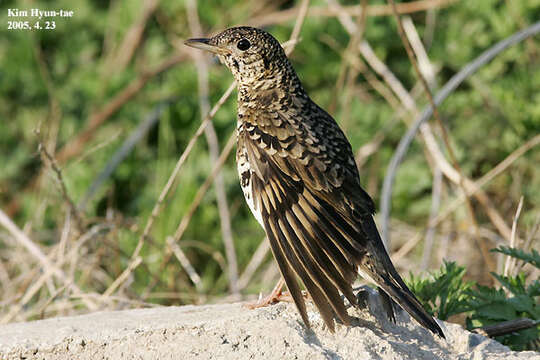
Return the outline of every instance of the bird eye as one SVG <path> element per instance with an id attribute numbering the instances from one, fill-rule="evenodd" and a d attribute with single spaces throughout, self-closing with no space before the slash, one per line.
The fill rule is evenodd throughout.
<path id="1" fill-rule="evenodd" d="M 251 45 L 249 41 L 246 39 L 241 39 L 237 44 L 237 48 L 240 50 L 244 51 L 248 49 Z"/>

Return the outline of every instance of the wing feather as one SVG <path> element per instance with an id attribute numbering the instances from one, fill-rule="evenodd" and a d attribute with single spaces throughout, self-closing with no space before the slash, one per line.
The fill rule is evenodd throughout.
<path id="1" fill-rule="evenodd" d="M 280 271 L 289 271 L 289 275 L 284 277 L 293 298 L 303 318 L 306 316 L 304 303 L 299 290 L 294 290 L 297 286 L 296 280 L 291 276 L 292 270 L 299 277 L 311 296 L 328 327 L 333 330 L 334 326 L 333 317 L 333 311 L 345 325 L 350 323 L 350 319 L 340 294 L 340 290 L 352 304 L 356 302 L 351 286 L 356 270 L 337 248 L 326 232 L 320 228 L 316 208 L 320 203 L 310 203 L 302 194 L 308 191 L 284 173 L 263 153 L 259 153 L 257 157 L 261 162 L 258 167 L 267 175 L 264 181 L 258 177 L 254 177 L 252 184 L 258 202 L 261 206 L 265 228 L 278 263 L 285 260 L 285 264 L 280 264 Z M 315 230 L 321 235 L 321 240 L 317 239 Z M 335 259 L 327 254 L 336 254 Z M 333 233 L 340 234 L 334 228 Z M 324 246 L 320 241 L 327 241 Z M 300 204 L 299 198 L 304 199 Z"/>
<path id="2" fill-rule="evenodd" d="M 266 210 L 262 210 L 264 215 L 262 216 L 268 239 L 273 253 L 281 273 L 286 283 L 292 298 L 305 324 L 309 327 L 310 323 L 308 317 L 303 296 L 290 263 L 288 260 L 288 256 L 285 255 L 277 239 L 277 231 L 275 223 L 269 221 L 270 217 L 266 212 Z"/>
<path id="3" fill-rule="evenodd" d="M 305 304 L 298 282 L 298 277 L 309 293 L 329 329 L 334 330 L 334 312 L 346 325 L 351 321 L 341 297 L 340 292 L 352 303 L 357 303 L 351 288 L 359 268 L 368 275 L 390 296 L 408 311 L 422 324 L 440 335 L 444 336 L 436 323 L 424 310 L 396 272 L 385 250 L 373 221 L 374 204 L 370 197 L 361 187 L 350 145 L 341 131 L 329 115 L 312 103 L 308 103 L 314 116 L 307 119 L 278 111 L 270 114 L 260 110 L 251 116 L 253 123 L 245 122 L 250 116 L 243 116 L 244 122 L 239 130 L 239 146 L 245 147 L 252 174 L 251 179 L 254 207 L 260 209 L 265 230 L 278 265 L 293 299 L 305 323 L 309 326 Z"/>
<path id="4" fill-rule="evenodd" d="M 296 256 L 290 245 L 279 227 L 278 228 L 278 233 L 279 243 L 282 249 L 284 249 L 290 263 L 297 274 L 301 279 L 318 309 L 324 321 L 331 330 L 334 331 L 334 324 L 332 310 L 322 292 L 314 283 L 312 279 L 307 274 L 300 260 Z"/>
<path id="5" fill-rule="evenodd" d="M 285 216 L 281 216 L 278 222 L 287 243 L 291 247 L 304 271 L 304 276 L 307 276 L 321 292 L 327 301 L 338 316 L 344 323 L 349 324 L 350 320 L 337 288 L 327 275 L 325 274 L 323 264 L 316 262 L 313 256 L 314 247 L 306 248 L 301 236 L 297 236 L 289 221 L 290 213 L 289 210 Z M 335 274 L 330 275 L 336 278 Z M 304 277 L 301 277 L 305 283 Z"/>
<path id="6" fill-rule="evenodd" d="M 327 233 L 322 230 L 319 223 L 315 221 L 311 221 L 307 218 L 306 209 L 305 209 L 297 204 L 293 204 L 293 211 L 298 219 L 309 233 L 309 237 L 315 241 L 325 253 L 334 265 L 336 270 L 340 273 L 342 277 L 347 283 L 351 283 L 355 277 L 355 268 L 339 249 L 339 247 L 335 242 L 335 241 L 329 238 Z"/>
<path id="7" fill-rule="evenodd" d="M 340 265 L 333 259 L 333 255 L 324 250 L 324 244 L 317 240 L 317 236 L 313 233 L 308 231 L 303 223 L 299 219 L 298 212 L 302 212 L 296 205 L 292 210 L 287 212 L 286 216 L 290 225 L 298 236 L 304 248 L 311 255 L 312 259 L 319 266 L 325 277 L 335 285 L 347 298 L 353 304 L 357 303 L 350 285 L 353 279 L 350 275 L 355 273 L 354 267 L 342 262 L 343 270 L 340 269 Z M 329 240 L 323 232 L 322 236 Z M 334 252 L 339 258 L 341 254 Z M 306 226 L 312 228 L 311 223 Z M 331 248 L 332 242 L 327 248 Z"/>

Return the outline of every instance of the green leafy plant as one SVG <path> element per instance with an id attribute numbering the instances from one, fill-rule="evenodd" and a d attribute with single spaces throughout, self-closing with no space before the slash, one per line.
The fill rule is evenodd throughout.
<path id="1" fill-rule="evenodd" d="M 499 289 L 482 286 L 478 286 L 470 292 L 469 304 L 472 311 L 467 320 L 467 328 L 469 329 L 491 325 L 501 322 L 521 318 L 528 318 L 534 320 L 540 320 L 540 280 L 536 279 L 527 284 L 524 272 L 520 272 L 515 275 L 504 275 L 492 273 L 500 285 Z M 516 350 L 523 350 L 535 348 L 540 335 L 540 326 L 535 327 L 506 335 L 495 337 L 498 341 Z M 514 259 L 520 260 L 540 269 L 540 255 L 534 248 L 529 252 L 519 249 L 507 247 L 499 247 L 491 251 L 502 253 Z"/>
<path id="2" fill-rule="evenodd" d="M 526 263 L 533 265 L 535 267 L 540 269 L 540 254 L 534 248 L 529 252 L 524 251 L 521 249 L 501 246 L 501 247 L 491 250 L 494 252 L 499 252 L 516 259 L 521 260 Z"/>
<path id="3" fill-rule="evenodd" d="M 536 279 L 527 283 L 525 272 L 520 272 L 514 275 L 505 275 L 492 273 L 498 283 L 498 287 L 483 286 L 471 281 L 464 281 L 465 269 L 453 262 L 445 262 L 439 271 L 431 274 L 430 278 L 422 279 L 411 277 L 408 284 L 428 312 L 443 320 L 447 320 L 450 316 L 463 313 L 467 315 L 465 322 L 468 330 L 492 325 L 507 321 L 523 318 L 528 318 L 540 324 L 540 280 Z M 540 325 L 530 328 L 495 337 L 496 340 L 516 351 L 538 349 L 540 333 Z M 500 247 L 491 251 L 502 253 L 513 259 L 520 260 L 535 267 L 540 268 L 540 254 L 535 250 L 528 252 L 520 249 L 505 247 Z"/>
<path id="4" fill-rule="evenodd" d="M 422 279 L 416 278 L 411 274 L 408 285 L 413 292 L 421 302 L 426 310 L 431 314 L 442 320 L 446 320 L 453 315 L 462 313 L 468 310 L 469 303 L 468 300 L 469 292 L 474 282 L 463 281 L 463 277 L 466 271 L 464 267 L 459 266 L 454 262 L 445 262 L 439 271 L 431 274 L 431 278 Z"/>

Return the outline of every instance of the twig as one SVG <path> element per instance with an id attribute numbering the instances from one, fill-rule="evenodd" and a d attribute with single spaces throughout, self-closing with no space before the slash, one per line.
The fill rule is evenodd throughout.
<path id="1" fill-rule="evenodd" d="M 301 28 L 304 22 L 307 12 L 309 4 L 309 0 L 303 0 L 298 17 L 297 17 L 294 28 L 288 41 L 282 44 L 285 50 L 286 55 L 290 55 L 294 50 L 299 41 L 299 37 Z"/>
<path id="2" fill-rule="evenodd" d="M 159 2 L 158 0 L 145 0 L 141 8 L 141 13 L 137 19 L 126 32 L 122 42 L 115 52 L 111 54 L 107 62 L 106 69 L 107 76 L 113 72 L 121 72 L 131 60 L 137 48 L 139 47 L 144 30 L 149 19 L 156 9 Z"/>
<path id="3" fill-rule="evenodd" d="M 120 286 L 142 261 L 142 257 L 136 256 L 130 263 L 127 268 L 123 271 L 121 275 L 114 280 L 114 281 L 106 290 L 102 295 L 100 299 L 101 301 L 105 301 L 105 299 L 111 295 Z"/>
<path id="4" fill-rule="evenodd" d="M 386 65 L 385 63 L 378 58 L 370 45 L 367 41 L 362 41 L 359 45 L 360 52 L 368 64 L 372 67 L 375 72 L 381 76 L 398 98 L 406 109 L 411 112 L 414 112 L 416 105 L 412 97 L 402 84 Z M 350 31 L 354 31 L 354 29 L 350 29 Z"/>
<path id="5" fill-rule="evenodd" d="M 197 139 L 201 136 L 207 124 L 230 95 L 236 86 L 236 82 L 233 82 L 220 99 L 202 123 L 194 135 L 191 139 L 172 172 L 166 185 L 163 189 L 158 199 L 146 224 L 143 233 L 140 237 L 136 248 L 133 255 L 138 255 L 143 245 L 145 240 L 148 236 L 155 220 L 161 210 L 161 206 L 170 190 L 182 166 L 195 144 Z M 160 274 L 164 270 L 170 260 L 172 254 L 169 248 L 163 257 L 159 270 Z M 156 276 L 152 283 L 148 285 L 143 296 L 147 296 L 157 283 L 158 279 Z"/>
<path id="6" fill-rule="evenodd" d="M 272 288 L 267 286 L 270 284 L 274 284 L 280 277 L 281 279 L 281 274 L 275 262 L 268 262 L 267 265 L 264 270 L 262 270 L 261 278 L 260 283 L 261 284 L 270 290 Z"/>
<path id="7" fill-rule="evenodd" d="M 93 154 L 106 147 L 116 141 L 124 131 L 121 129 L 116 130 L 112 134 L 102 141 L 101 141 L 90 147 L 79 155 L 78 157 L 64 166 L 64 169 L 67 169 L 84 161 Z"/>
<path id="8" fill-rule="evenodd" d="M 73 282 L 70 278 L 66 278 L 60 269 L 68 257 L 71 258 L 73 254 L 77 253 L 80 247 L 87 241 L 91 239 L 104 228 L 100 225 L 93 227 L 86 233 L 80 237 L 74 247 L 70 250 L 70 254 L 61 261 L 54 265 L 45 266 L 43 273 L 38 279 L 34 281 L 31 287 L 27 289 L 25 294 L 9 311 L 0 321 L 0 323 L 5 323 L 10 321 L 32 298 L 41 288 L 43 285 L 53 274 L 60 277 L 64 284 L 74 289 L 76 294 L 82 294 L 81 290 Z M 90 310 L 96 310 L 97 306 L 91 299 L 82 300 Z M 42 263 L 46 263 L 50 260 L 43 254 L 39 255 L 40 251 L 38 248 L 35 257 L 43 257 Z M 30 241 L 30 247 L 34 246 L 30 239 L 22 238 L 18 240 L 24 242 Z M 0 209 L 0 222 L 1 222 L 3 214 Z M 16 234 L 18 229 L 14 228 L 11 232 L 14 230 Z M 17 239 L 17 234 L 13 236 Z M 32 250 L 32 252 L 37 250 Z"/>
<path id="9" fill-rule="evenodd" d="M 530 139 L 515 150 L 487 173 L 474 183 L 469 191 L 469 195 L 475 195 L 477 191 L 489 183 L 496 177 L 502 173 L 516 160 L 528 151 L 536 146 L 540 145 L 540 134 Z M 460 194 L 458 198 L 453 201 L 450 205 L 433 220 L 434 225 L 436 226 L 458 207 L 464 200 L 464 195 Z"/>
<path id="10" fill-rule="evenodd" d="M 262 263 L 266 257 L 270 249 L 270 246 L 268 241 L 265 236 L 262 240 L 258 247 L 254 253 L 244 271 L 241 275 L 239 281 L 239 289 L 241 290 L 245 288 L 250 282 L 255 272 L 259 267 Z"/>
<path id="11" fill-rule="evenodd" d="M 420 68 L 409 39 L 406 34 L 401 18 L 398 13 L 394 0 L 388 0 L 392 7 L 398 26 L 399 34 L 406 50 L 408 56 L 428 98 L 430 104 L 433 109 L 433 115 L 441 131 L 442 138 L 451 160 L 453 166 L 456 170 L 459 176 L 459 184 L 465 196 L 466 207 L 468 211 L 473 231 L 472 237 L 479 247 L 486 264 L 491 271 L 495 271 L 495 264 L 489 251 L 486 244 L 478 238 L 478 223 L 464 181 L 464 176 L 460 166 L 455 155 L 453 147 L 450 142 L 448 133 L 441 119 L 429 85 Z M 431 68 L 428 61 L 428 68 Z M 414 28 L 411 21 L 411 26 Z"/>
<path id="12" fill-rule="evenodd" d="M 69 236 L 71 231 L 71 213 L 67 211 L 65 218 L 64 225 L 62 229 L 60 240 L 57 246 L 56 251 L 56 265 L 59 269 L 61 266 L 60 264 L 64 262 L 65 254 L 65 250 L 68 243 Z"/>
<path id="13" fill-rule="evenodd" d="M 129 84 L 98 111 L 92 113 L 88 119 L 86 127 L 75 137 L 62 147 L 57 153 L 56 160 L 59 164 L 63 164 L 68 160 L 77 155 L 84 149 L 84 145 L 93 138 L 98 127 L 106 121 L 131 99 L 153 78 L 185 59 L 185 52 L 179 51 L 168 58 L 155 68 L 145 72 L 140 75 Z M 30 180 L 24 190 L 26 192 L 36 187 L 41 177 L 41 173 Z M 7 207 L 9 214 L 19 209 L 16 199 L 12 198 Z"/>
<path id="14" fill-rule="evenodd" d="M 142 73 L 114 97 L 98 111 L 91 114 L 87 122 L 86 128 L 81 131 L 78 135 L 62 147 L 57 155 L 57 161 L 61 164 L 80 153 L 86 143 L 90 141 L 93 137 L 97 128 L 107 120 L 111 116 L 117 112 L 122 106 L 130 100 L 153 78 L 171 68 L 178 63 L 184 60 L 186 56 L 185 52 L 179 51 L 163 61 L 156 67 Z"/>
<path id="15" fill-rule="evenodd" d="M 0 282 L 1 284 L 0 291 L 2 294 L 2 301 L 0 301 L 0 308 L 3 307 L 3 302 L 7 299 L 11 298 L 13 296 L 13 292 L 14 288 L 12 280 L 10 279 L 10 275 L 6 266 L 7 266 L 7 261 L 5 264 L 4 261 L 0 261 Z"/>
<path id="16" fill-rule="evenodd" d="M 0 224 L 22 245 L 27 249 L 30 254 L 38 260 L 42 265 L 44 271 L 48 271 L 49 269 L 53 272 L 63 281 L 67 281 L 65 274 L 59 269 L 55 267 L 43 253 L 39 248 L 23 231 L 19 229 L 15 223 L 0 209 Z"/>
<path id="17" fill-rule="evenodd" d="M 292 40 L 296 42 L 299 38 L 300 33 L 303 23 L 308 11 L 310 0 L 302 0 L 302 1 L 299 8 L 298 15 L 296 19 L 295 24 L 290 36 L 290 40 Z M 287 54 L 289 54 L 293 51 L 294 47 L 294 45 L 292 48 L 286 49 L 288 50 Z"/>
<path id="18" fill-rule="evenodd" d="M 534 327 L 540 324 L 540 320 L 534 320 L 526 318 L 519 318 L 521 319 L 516 319 L 502 322 L 497 324 L 486 326 L 474 329 L 472 331 L 487 337 L 493 337 L 511 334 L 518 331 Z"/>
<path id="19" fill-rule="evenodd" d="M 200 276 L 198 274 L 185 254 L 178 244 L 173 241 L 175 240 L 171 237 L 169 235 L 166 240 L 166 244 L 170 247 L 172 251 L 182 266 L 197 289 L 198 293 L 202 293 L 202 284 Z"/>
<path id="20" fill-rule="evenodd" d="M 435 8 L 431 8 L 433 9 L 429 9 L 426 11 L 425 22 L 425 29 L 423 35 L 423 45 L 424 43 L 426 48 L 430 49 L 432 45 L 435 31 L 436 27 L 436 15 L 437 13 Z"/>
<path id="21" fill-rule="evenodd" d="M 463 81 L 496 56 L 507 48 L 520 42 L 527 38 L 540 32 L 540 21 L 525 29 L 522 30 L 499 42 L 491 47 L 465 66 L 447 82 L 434 98 L 436 105 L 440 105 Z M 413 139 L 423 123 L 429 119 L 433 111 L 431 105 L 425 108 L 422 113 L 409 128 L 405 135 L 402 138 L 387 168 L 386 175 L 383 184 L 383 188 L 381 196 L 381 205 L 380 220 L 382 229 L 388 229 L 389 218 L 391 206 L 391 195 L 396 173 Z"/>
<path id="22" fill-rule="evenodd" d="M 202 122 L 197 130 L 186 146 L 186 148 L 180 157 L 165 186 L 162 190 L 158 199 L 145 226 L 143 233 L 138 242 L 144 241 L 142 239 L 148 236 L 154 221 L 158 214 L 164 201 L 173 185 L 178 175 L 180 170 L 191 152 L 197 140 L 202 134 L 208 124 L 228 98 L 236 86 L 234 81 L 225 92 Z"/>
<path id="23" fill-rule="evenodd" d="M 390 106 L 396 110 L 397 117 L 401 117 L 405 112 L 396 97 L 384 82 L 380 81 L 372 71 L 366 66 L 362 66 L 359 70 L 362 74 L 370 86 L 374 89 L 387 101 Z"/>
<path id="24" fill-rule="evenodd" d="M 533 241 L 539 239 L 535 237 L 539 234 L 540 230 L 540 214 L 538 214 L 538 215 L 530 230 L 527 232 L 527 236 L 524 243 L 522 247 L 525 251 L 528 251 L 532 245 Z M 527 263 L 526 261 L 519 261 L 517 265 L 516 264 L 515 272 L 516 274 L 520 272 L 521 270 Z"/>
<path id="25" fill-rule="evenodd" d="M 57 164 L 53 156 L 47 151 L 46 147 L 42 144 L 40 139 L 38 147 L 38 151 L 41 153 L 48 164 L 55 174 L 56 178 L 58 184 L 63 198 L 65 202 L 68 206 L 70 211 L 74 218 L 77 225 L 78 231 L 82 233 L 84 230 L 84 224 L 81 216 L 79 211 L 69 195 L 67 189 L 66 185 L 64 181 L 62 173 Z M 39 131 L 36 131 L 36 134 L 39 138 Z"/>
<path id="26" fill-rule="evenodd" d="M 418 65 L 421 72 L 426 78 L 428 84 L 431 90 L 435 87 L 435 71 L 434 67 L 431 63 L 428 56 L 423 44 L 415 27 L 410 16 L 404 16 L 402 24 L 408 39 L 412 48 L 418 59 Z"/>
<path id="27" fill-rule="evenodd" d="M 371 67 L 383 78 L 398 97 L 406 109 L 414 114 L 417 114 L 417 108 L 414 100 L 404 87 L 383 62 L 379 60 L 369 45 L 366 41 L 362 41 L 359 45 L 359 50 Z M 428 124 L 424 124 L 420 127 L 424 139 L 429 150 L 428 155 L 436 157 L 436 160 L 446 176 L 456 183 L 460 181 L 459 175 L 453 167 L 448 163 L 440 150 Z M 501 217 L 491 204 L 485 193 L 479 192 L 476 196 L 486 211 L 490 219 L 496 228 L 505 236 L 509 238 L 510 230 L 506 225 Z M 351 36 L 356 30 L 356 26 L 345 12 L 340 12 L 339 19 L 342 24 Z M 388 217 L 383 217 L 383 222 L 381 228 L 381 234 L 386 246 L 389 245 Z M 329 0 L 329 3 L 336 8 L 338 12 L 342 9 L 334 0 Z M 472 184 L 471 180 L 465 179 L 468 180 L 467 184 Z"/>
<path id="28" fill-rule="evenodd" d="M 422 258 L 421 269 L 426 270 L 429 266 L 430 258 L 431 258 L 434 241 L 435 231 L 436 227 L 433 223 L 433 221 L 439 211 L 440 205 L 442 185 L 442 172 L 436 164 L 433 168 L 434 170 L 433 178 L 432 195 L 432 199 L 430 212 L 427 229 L 425 237 L 423 253 Z"/>
<path id="29" fill-rule="evenodd" d="M 54 150 L 56 147 L 57 139 L 60 126 L 60 121 L 62 117 L 62 109 L 59 102 L 56 89 L 45 60 L 43 54 L 41 47 L 38 41 L 35 41 L 33 46 L 34 50 L 34 54 L 38 67 L 39 72 L 47 90 L 49 101 L 49 111 L 46 121 L 47 125 L 45 137 L 46 141 L 45 146 L 48 151 L 54 154 Z M 41 131 L 41 121 L 37 131 Z"/>
<path id="30" fill-rule="evenodd" d="M 0 319 L 0 324 L 4 324 L 12 320 L 23 308 L 41 288 L 48 279 L 49 279 L 53 272 L 52 269 L 48 269 L 29 287 L 24 295 L 17 303 L 10 307 L 9 311 Z M 73 282 L 69 281 L 64 282 L 64 286 L 69 286 Z"/>
<path id="31" fill-rule="evenodd" d="M 521 196 L 517 207 L 516 212 L 513 218 L 511 235 L 509 247 L 512 248 L 516 248 L 516 239 L 517 225 L 521 212 L 523 204 L 524 197 Z M 503 271 L 504 276 L 514 275 L 512 269 L 514 269 L 516 264 L 516 259 L 512 257 L 508 256 L 505 263 L 504 272 Z"/>
<path id="32" fill-rule="evenodd" d="M 283 23 L 291 20 L 297 17 L 301 7 L 294 7 L 294 8 L 254 17 L 248 23 L 259 26 L 266 26 L 274 24 Z M 421 0 L 419 1 L 413 1 L 406 3 L 402 3 L 398 4 L 398 11 L 402 14 L 407 14 L 425 11 L 429 9 L 447 7 L 458 0 Z M 307 14 L 308 17 L 335 17 L 341 13 L 334 8 L 322 6 L 319 6 L 310 8 Z M 392 15 L 392 10 L 389 5 L 371 5 L 367 7 L 366 16 L 385 16 Z M 350 16 L 362 16 L 362 5 L 343 6 L 343 12 Z"/>
<path id="33" fill-rule="evenodd" d="M 378 58 L 368 42 L 364 40 L 358 44 L 358 49 L 366 61 L 376 73 L 380 75 L 386 83 L 395 94 L 405 109 L 413 114 L 416 110 L 416 105 L 413 98 L 397 78 L 384 63 Z M 329 4 L 335 8 L 339 13 L 338 19 L 351 36 L 357 31 L 357 26 L 343 10 L 343 8 L 334 0 L 328 0 Z M 381 230 L 381 235 L 386 247 L 389 248 L 389 234 L 388 223 L 382 225 Z M 387 99 L 393 99 L 393 95 L 388 96 L 384 96 L 386 87 L 380 83 L 376 88 L 374 83 L 372 86 Z M 394 105 L 395 101 L 389 101 L 389 105 Z"/>
<path id="34" fill-rule="evenodd" d="M 397 263 L 412 250 L 415 248 L 422 239 L 421 233 L 417 233 L 414 237 L 409 238 L 409 240 L 395 252 L 391 255 L 392 262 Z"/>
<path id="35" fill-rule="evenodd" d="M 360 170 L 370 156 L 379 150 L 380 146 L 385 138 L 386 134 L 382 131 L 378 131 L 370 141 L 360 146 L 356 152 L 355 157 L 356 165 Z"/>
<path id="36" fill-rule="evenodd" d="M 190 247 L 196 248 L 205 252 L 211 255 L 211 256 L 216 262 L 219 266 L 225 275 L 227 271 L 226 261 L 221 252 L 215 249 L 210 245 L 206 243 L 199 241 L 184 240 L 182 243 L 182 248 L 186 249 Z"/>
<path id="37" fill-rule="evenodd" d="M 233 236 L 229 209 L 223 176 L 221 172 L 218 171 L 213 182 L 216 194 L 220 224 L 228 267 L 229 289 L 232 294 L 238 295 L 238 264 Z M 204 53 L 195 50 L 194 53 L 196 60 L 199 93 L 199 105 L 202 118 L 210 111 L 209 98 L 208 64 L 207 59 Z M 202 28 L 200 23 L 195 0 L 187 0 L 186 4 L 188 19 L 191 35 L 197 37 L 202 35 Z M 209 149 L 211 164 L 213 166 L 218 161 L 220 149 L 216 132 L 212 123 L 209 123 L 205 130 L 205 134 Z"/>
<path id="38" fill-rule="evenodd" d="M 343 62 L 340 77 L 336 86 L 336 91 L 331 105 L 335 105 L 340 92 L 343 98 L 342 103 L 343 104 L 342 108 L 341 125 L 345 131 L 347 130 L 350 117 L 350 112 L 354 86 L 359 72 L 363 70 L 366 66 L 357 66 L 347 67 L 348 62 Z M 365 27 L 367 0 L 362 0 L 361 4 L 362 8 L 362 15 L 357 18 L 356 26 L 357 30 L 351 38 L 345 52 L 351 55 L 347 56 L 354 59 L 358 59 L 357 52 L 357 45 L 363 37 Z M 343 91 L 341 91 L 346 78 L 346 82 Z"/>
<path id="39" fill-rule="evenodd" d="M 66 283 L 61 287 L 54 292 L 50 297 L 36 312 L 40 314 L 40 318 L 43 319 L 44 317 L 44 313 L 46 308 L 60 295 L 72 284 L 70 283 Z"/>
<path id="40" fill-rule="evenodd" d="M 345 80 L 347 80 L 349 86 L 361 86 L 354 83 L 358 72 L 362 73 L 370 85 L 374 87 L 376 86 L 372 84 L 372 81 L 381 83 L 371 74 L 363 62 L 357 55 L 357 48 L 358 42 L 362 39 L 363 33 L 362 29 L 365 25 L 363 16 L 358 18 L 358 22 L 357 26 L 359 31 L 352 35 L 346 48 L 342 50 L 337 41 L 328 35 L 321 36 L 321 41 L 325 43 L 339 55 L 342 59 L 338 76 L 328 109 L 328 113 L 334 113 L 339 99 L 344 88 Z M 350 89 L 347 93 L 348 101 L 351 96 Z M 388 92 L 381 94 L 384 97 Z M 388 99 L 390 102 L 392 99 Z"/>
<path id="41" fill-rule="evenodd" d="M 135 249 L 131 257 L 131 263 L 134 263 L 138 257 L 146 239 L 149 235 L 152 227 L 161 210 L 162 205 L 169 193 L 182 167 L 193 148 L 197 140 L 202 134 L 208 124 L 228 98 L 236 86 L 236 82 L 233 82 L 214 106 L 210 112 L 201 123 L 199 127 L 188 143 L 184 151 L 177 162 L 166 184 L 162 190 L 157 200 L 147 221 L 143 232 L 139 238 Z M 128 278 L 126 274 L 135 268 L 129 265 L 120 276 L 124 279 Z M 166 263 L 164 260 L 162 264 Z"/>
<path id="42" fill-rule="evenodd" d="M 212 184 L 217 174 L 220 170 L 234 146 L 236 138 L 236 129 L 231 135 L 220 156 L 217 162 L 215 163 L 211 173 L 206 179 L 205 181 L 198 190 L 192 202 L 190 208 L 186 212 L 183 217 L 175 232 L 174 236 L 174 240 L 176 243 L 179 242 L 188 226 L 191 219 L 211 184 Z"/>
<path id="43" fill-rule="evenodd" d="M 440 167 L 444 175 L 450 180 L 456 184 L 459 184 L 461 177 L 457 170 L 449 164 L 439 147 L 432 133 L 429 125 L 426 123 L 420 126 L 420 130 L 424 140 L 429 150 L 431 155 Z M 480 204 L 484 209 L 490 220 L 500 234 L 509 241 L 511 231 L 503 218 L 495 208 L 486 194 L 483 190 L 479 189 L 474 195 Z M 470 194 L 475 182 L 463 176 L 463 182 L 468 194 Z"/>

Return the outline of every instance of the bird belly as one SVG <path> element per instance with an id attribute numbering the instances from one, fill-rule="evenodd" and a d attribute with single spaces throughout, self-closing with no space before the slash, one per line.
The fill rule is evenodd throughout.
<path id="1" fill-rule="evenodd" d="M 253 215 L 261 226 L 264 228 L 263 221 L 260 209 L 256 205 L 252 188 L 252 179 L 255 175 L 250 166 L 245 149 L 239 149 L 237 156 L 237 166 L 240 183 L 245 199 Z"/>

